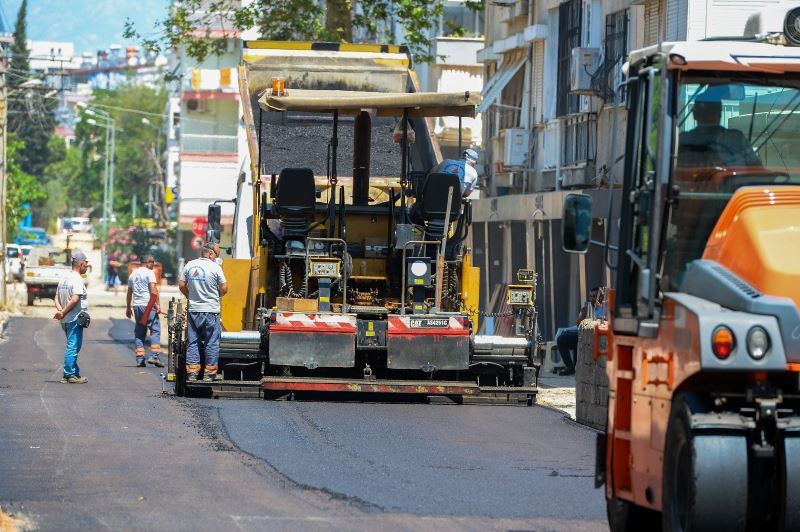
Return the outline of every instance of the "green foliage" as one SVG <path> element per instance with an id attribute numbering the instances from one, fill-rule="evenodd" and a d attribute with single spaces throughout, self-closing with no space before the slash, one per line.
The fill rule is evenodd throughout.
<path id="1" fill-rule="evenodd" d="M 23 208 L 24 204 L 33 204 L 45 198 L 46 192 L 39 180 L 23 171 L 18 161 L 20 152 L 24 147 L 23 142 L 10 135 L 7 146 L 7 171 L 6 222 L 7 239 L 12 240 L 16 234 L 19 223 L 28 213 L 28 209 Z"/>
<path id="2" fill-rule="evenodd" d="M 49 89 L 37 79 L 32 79 L 26 29 L 27 0 L 23 0 L 16 21 L 14 40 L 11 46 L 10 66 L 8 72 L 8 128 L 23 144 L 18 153 L 17 160 L 23 171 L 39 178 L 49 159 L 48 142 L 55 126 L 54 112 L 56 101 L 48 95 Z"/>
<path id="3" fill-rule="evenodd" d="M 444 0 L 362 0 L 356 3 L 352 0 L 326 0 L 323 8 L 315 0 L 256 1 L 243 7 L 235 7 L 235 3 L 224 0 L 186 0 L 171 5 L 165 18 L 158 21 L 155 34 L 141 35 L 130 20 L 126 21 L 124 37 L 140 40 L 145 48 L 160 50 L 184 46 L 189 56 L 200 62 L 210 55 L 221 54 L 226 46 L 223 39 L 211 38 L 219 35 L 211 32 L 210 28 L 241 31 L 256 27 L 260 30 L 261 38 L 271 40 L 328 40 L 350 42 L 357 31 L 376 42 L 396 41 L 391 20 L 399 23 L 405 31 L 405 40 L 418 62 L 429 62 L 434 59 L 431 54 L 429 37 L 437 27 L 443 10 Z M 474 10 L 484 9 L 482 3 L 475 0 L 467 0 L 467 7 Z"/>
<path id="4" fill-rule="evenodd" d="M 164 110 L 168 96 L 166 90 L 130 85 L 126 85 L 112 91 L 95 91 L 95 97 L 92 103 L 96 108 L 106 110 L 115 121 L 116 128 L 114 182 L 114 209 L 118 219 L 129 212 L 135 194 L 141 203 L 147 196 L 148 182 L 157 176 L 155 165 L 155 148 L 158 134 L 154 128 L 142 123 L 142 117 L 146 115 L 150 123 L 161 130 Z M 106 129 L 99 125 L 107 123 L 102 119 L 84 112 L 75 130 L 77 143 L 81 153 L 80 165 L 74 157 L 68 161 L 74 177 L 66 184 L 71 207 L 94 207 L 94 215 L 101 216 L 104 178 L 104 170 L 107 151 Z M 91 117 L 96 121 L 97 126 L 87 122 Z M 110 159 L 110 143 L 108 153 Z"/>
<path id="5" fill-rule="evenodd" d="M 121 280 L 126 281 L 126 268 L 129 263 L 139 261 L 146 255 L 152 254 L 157 262 L 161 262 L 163 273 L 174 273 L 174 266 L 176 262 L 174 255 L 174 250 L 164 247 L 163 241 L 159 244 L 158 240 L 153 238 L 149 228 L 123 224 L 114 226 L 109 228 L 107 237 L 103 238 L 108 259 L 120 262 L 125 266 L 119 270 Z"/>

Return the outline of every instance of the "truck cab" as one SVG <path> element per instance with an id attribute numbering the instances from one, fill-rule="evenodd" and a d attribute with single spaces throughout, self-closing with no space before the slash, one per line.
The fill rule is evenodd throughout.
<path id="1" fill-rule="evenodd" d="M 745 38 L 668 43 L 633 52 L 627 64 L 626 107 L 628 112 L 618 238 L 606 244 L 617 272 L 609 330 L 598 332 L 597 356 L 606 356 L 609 382 L 608 430 L 598 441 L 598 485 L 605 485 L 611 530 L 796 530 L 800 528 L 800 398 L 797 379 L 800 366 L 800 183 L 800 61 L 794 29 L 800 7 L 786 12 L 781 29 Z M 591 244 L 587 233 L 592 207 L 588 196 L 574 195 L 566 200 L 564 246 L 567 251 L 584 252 Z"/>

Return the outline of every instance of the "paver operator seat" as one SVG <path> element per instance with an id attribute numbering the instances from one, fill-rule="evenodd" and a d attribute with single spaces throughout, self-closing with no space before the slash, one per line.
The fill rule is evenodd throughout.
<path id="1" fill-rule="evenodd" d="M 461 183 L 458 175 L 449 173 L 430 173 L 425 181 L 421 191 L 416 198 L 416 203 L 419 207 L 418 216 L 421 223 L 425 230 L 426 239 L 435 240 L 443 238 L 446 228 L 444 227 L 447 209 L 448 189 L 452 188 L 452 196 L 449 223 L 457 222 L 462 213 L 461 190 Z"/>
<path id="2" fill-rule="evenodd" d="M 285 168 L 280 172 L 275 195 L 275 211 L 279 216 L 283 232 L 283 238 L 287 240 L 304 240 L 308 235 L 312 218 L 315 211 L 316 193 L 316 186 L 313 171 L 308 168 Z"/>

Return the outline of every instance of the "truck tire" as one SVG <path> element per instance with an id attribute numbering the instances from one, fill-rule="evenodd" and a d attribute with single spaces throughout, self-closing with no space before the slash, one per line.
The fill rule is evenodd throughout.
<path id="1" fill-rule="evenodd" d="M 800 531 L 800 433 L 785 433 L 783 443 L 783 463 L 784 467 L 783 480 L 783 490 L 784 495 L 783 514 L 783 525 L 780 529 L 786 531 Z"/>
<path id="2" fill-rule="evenodd" d="M 660 514 L 652 510 L 640 506 L 628 501 L 613 496 L 607 499 L 607 514 L 610 532 L 635 532 L 640 531 L 657 532 L 660 528 Z"/>
<path id="3" fill-rule="evenodd" d="M 697 530 L 734 532 L 746 530 L 748 499 L 748 449 L 745 435 L 733 432 L 692 433 L 691 411 L 683 396 L 677 396 L 673 401 L 667 432 L 662 479 L 662 528 L 664 532 L 680 532 Z"/>

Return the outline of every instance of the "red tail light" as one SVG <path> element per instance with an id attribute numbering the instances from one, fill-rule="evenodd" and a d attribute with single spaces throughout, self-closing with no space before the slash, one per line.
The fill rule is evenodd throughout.
<path id="1" fill-rule="evenodd" d="M 719 326 L 714 331 L 712 335 L 712 350 L 716 357 L 722 360 L 727 359 L 731 354 L 735 346 L 735 338 L 733 333 L 727 326 Z"/>

